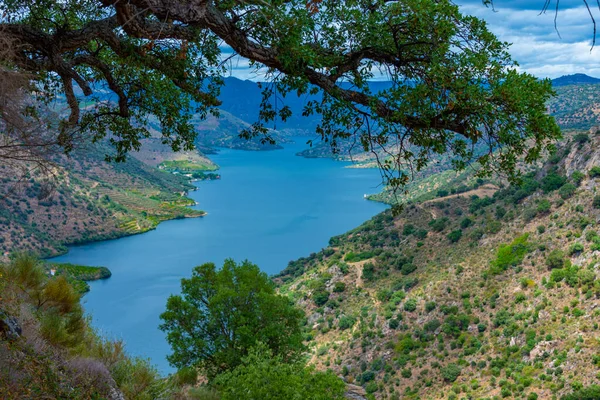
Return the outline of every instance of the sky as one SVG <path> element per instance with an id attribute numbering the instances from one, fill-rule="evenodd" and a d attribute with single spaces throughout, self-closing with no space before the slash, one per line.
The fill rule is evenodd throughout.
<path id="1" fill-rule="evenodd" d="M 583 73 L 600 78 L 600 7 L 595 0 L 587 0 L 593 15 L 598 24 L 598 34 L 596 46 L 592 50 L 592 43 L 594 28 L 583 0 L 561 0 L 557 21 L 558 34 L 554 27 L 556 0 L 550 0 L 549 10 L 544 14 L 540 13 L 546 0 L 494 0 L 494 9 L 484 6 L 481 0 L 455 0 L 463 14 L 473 15 L 486 21 L 490 30 L 501 40 L 511 44 L 510 51 L 513 57 L 519 64 L 519 69 L 541 78 L 556 78 L 567 74 Z M 232 75 L 241 79 L 264 80 L 263 76 L 252 71 L 247 60 L 236 57 L 231 61 L 230 70 Z"/>
<path id="2" fill-rule="evenodd" d="M 592 48 L 592 40 L 594 36 L 594 26 L 583 0 L 560 0 L 557 21 L 557 26 L 560 36 L 554 28 L 556 1 L 552 0 L 548 11 L 544 14 L 540 14 L 545 0 L 494 0 L 495 11 L 484 6 L 481 0 L 456 0 L 463 14 L 473 15 L 486 21 L 490 30 L 501 40 L 511 43 L 510 51 L 512 56 L 520 64 L 520 69 L 541 78 L 554 78 L 564 75 L 576 73 L 583 73 L 600 78 L 600 8 L 596 0 L 587 0 L 594 18 L 599 25 L 596 47 Z"/>

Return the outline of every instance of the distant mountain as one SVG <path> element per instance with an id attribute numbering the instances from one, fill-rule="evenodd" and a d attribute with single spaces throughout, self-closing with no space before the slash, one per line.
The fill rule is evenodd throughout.
<path id="1" fill-rule="evenodd" d="M 588 76 L 588 75 L 580 73 L 576 73 L 578 74 L 566 75 L 562 76 L 558 78 L 552 80 L 552 85 L 556 87 L 563 86 L 571 85 L 588 84 L 596 84 L 600 83 L 600 79 Z"/>

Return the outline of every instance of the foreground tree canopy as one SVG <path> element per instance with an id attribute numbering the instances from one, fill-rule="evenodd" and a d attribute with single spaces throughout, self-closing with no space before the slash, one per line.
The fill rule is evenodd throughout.
<path id="1" fill-rule="evenodd" d="M 302 337 L 300 323 L 304 315 L 302 311 L 294 307 L 289 299 L 274 292 L 274 286 L 265 273 L 260 271 L 256 265 L 246 262 L 239 265 L 231 260 L 226 260 L 223 267 L 218 271 L 211 262 L 194 268 L 191 279 L 182 279 L 182 294 L 169 297 L 165 312 L 160 316 L 164 323 L 159 327 L 167 333 L 167 340 L 174 351 L 168 358 L 170 363 L 180 369 L 191 367 L 200 370 L 210 378 L 237 367 L 252 348 L 260 342 L 276 357 L 286 362 L 295 361 L 303 350 Z"/>
<path id="2" fill-rule="evenodd" d="M 4 67 L 30 73 L 38 99 L 47 100 L 64 93 L 70 110 L 62 125 L 60 143 L 68 150 L 72 145 L 71 138 L 75 125 L 93 134 L 95 140 L 108 136 L 116 149 L 114 159 L 121 160 L 149 134 L 145 126 L 150 114 L 161 123 L 163 139 L 175 149 L 192 149 L 195 135 L 189 119 L 192 114 L 218 113 L 218 89 L 228 66 L 224 45 L 251 61 L 251 68 L 266 68 L 265 100 L 256 126 L 245 135 L 262 134 L 269 136 L 262 123 L 290 117 L 289 107 L 275 107 L 269 100 L 272 95 L 323 93 L 305 106 L 304 114 L 319 113 L 323 118 L 317 132 L 335 146 L 343 138 L 354 137 L 367 151 L 385 148 L 388 153 L 381 165 L 388 174 L 389 182 L 396 187 L 408 181 L 411 170 L 422 168 L 434 154 L 449 154 L 457 168 L 478 164 L 483 175 L 496 170 L 515 177 L 517 159 L 535 160 L 561 135 L 553 119 L 545 114 L 545 103 L 552 94 L 551 83 L 517 71 L 504 43 L 497 40 L 477 18 L 461 15 L 457 6 L 446 0 L 348 0 L 344 1 L 324 0 L 194 0 L 5 0 L 0 7 L 3 14 L 0 31 L 14 50 L 3 62 Z M 380 75 L 392 82 L 390 87 L 375 93 L 367 81 Z"/>

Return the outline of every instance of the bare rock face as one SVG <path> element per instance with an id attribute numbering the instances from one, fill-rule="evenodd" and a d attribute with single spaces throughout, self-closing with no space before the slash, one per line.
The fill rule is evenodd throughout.
<path id="1" fill-rule="evenodd" d="M 347 384 L 346 389 L 345 398 L 351 400 L 366 400 L 366 392 L 362 387 L 355 385 L 351 384 Z"/>
<path id="2" fill-rule="evenodd" d="M 0 311 L 0 338 L 8 340 L 16 340 L 21 336 L 22 330 L 16 318 L 12 316 L 1 310 Z"/>

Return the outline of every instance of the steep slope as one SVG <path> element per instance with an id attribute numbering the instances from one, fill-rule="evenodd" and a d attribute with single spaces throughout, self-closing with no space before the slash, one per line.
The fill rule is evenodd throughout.
<path id="1" fill-rule="evenodd" d="M 388 210 L 349 233 L 331 239 L 328 249 L 291 263 L 277 278 L 281 283 L 281 291 L 288 294 L 307 311 L 312 361 L 321 368 L 333 368 L 351 382 L 361 384 L 372 398 L 448 398 L 547 398 L 560 397 L 596 383 L 600 371 L 597 316 L 600 303 L 600 281 L 598 277 L 600 198 L 594 194 L 600 185 L 595 149 L 600 145 L 600 137 L 592 136 L 583 144 L 570 139 L 565 142 L 560 152 L 535 173 L 528 176 L 521 187 L 507 187 L 486 192 L 490 197 L 479 197 L 467 192 L 461 197 L 449 196 L 410 205 L 397 217 Z"/>
<path id="2" fill-rule="evenodd" d="M 166 173 L 132 158 L 125 163 L 107 164 L 104 160 L 104 154 L 110 150 L 100 145 L 75 152 L 69 157 L 58 157 L 55 178 L 50 182 L 57 187 L 48 190 L 45 185 L 48 180 L 41 176 L 31 175 L 26 182 L 20 182 L 20 177 L 1 165 L 0 191 L 3 195 L 0 199 L 0 255 L 9 251 L 31 251 L 42 256 L 50 256 L 66 251 L 64 245 L 118 237 L 143 232 L 154 228 L 160 221 L 175 218 L 202 216 L 203 212 L 187 208 L 195 202 L 185 196 L 186 191 L 194 189 L 187 178 Z"/>

